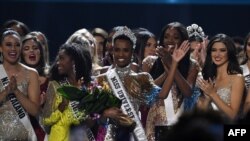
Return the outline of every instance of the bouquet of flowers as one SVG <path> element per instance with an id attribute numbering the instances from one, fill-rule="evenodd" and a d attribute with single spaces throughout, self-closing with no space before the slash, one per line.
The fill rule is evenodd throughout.
<path id="1" fill-rule="evenodd" d="M 120 108 L 121 104 L 121 100 L 114 96 L 111 89 L 109 88 L 108 84 L 102 84 L 102 86 L 100 86 L 97 82 L 93 81 L 88 85 L 87 86 L 83 85 L 81 89 L 75 87 L 70 85 L 65 85 L 58 88 L 57 90 L 59 93 L 59 94 L 70 101 L 79 101 L 79 103 L 78 107 L 80 111 L 84 111 L 86 115 L 98 113 L 96 114 L 102 114 L 103 111 L 108 108 L 112 107 L 116 107 Z"/>

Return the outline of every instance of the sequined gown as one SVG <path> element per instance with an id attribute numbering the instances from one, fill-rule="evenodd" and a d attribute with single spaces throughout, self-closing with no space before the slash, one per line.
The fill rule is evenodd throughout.
<path id="1" fill-rule="evenodd" d="M 243 71 L 243 75 L 245 80 L 245 85 L 248 90 L 250 86 L 250 72 L 248 67 L 247 64 L 243 64 L 245 65 L 241 65 L 242 71 Z"/>
<path id="2" fill-rule="evenodd" d="M 0 140 L 9 141 L 9 140 L 26 141 L 28 140 L 28 136 L 29 132 L 32 133 L 30 132 L 32 131 L 27 131 L 23 124 L 20 120 L 15 110 L 9 100 L 4 100 L 6 101 L 1 102 L 0 109 Z M 28 80 L 21 81 L 23 82 L 18 84 L 18 88 L 21 92 L 27 96 L 28 82 Z M 3 89 L 4 88 L 1 88 L 1 92 Z"/>
<path id="3" fill-rule="evenodd" d="M 151 106 L 157 99 L 158 93 L 160 92 L 161 88 L 154 84 L 153 80 L 149 73 L 144 72 L 140 73 L 136 73 L 131 70 L 129 65 L 128 67 L 122 68 L 116 67 L 116 71 L 124 86 L 128 94 L 128 96 L 136 111 L 138 112 L 140 104 L 141 105 L 142 104 Z M 97 77 L 99 83 L 103 83 L 100 81 L 107 81 L 107 78 L 105 78 L 105 75 L 101 75 Z"/>
<path id="4" fill-rule="evenodd" d="M 178 118 L 184 110 L 184 107 L 192 107 L 189 105 L 193 105 L 196 101 L 197 97 L 198 94 L 197 94 L 191 98 L 190 99 L 184 98 L 183 94 L 181 93 L 179 89 L 177 89 L 177 85 L 174 81 L 172 85 L 172 86 L 168 95 L 168 96 L 165 100 L 161 99 L 157 100 L 150 108 L 149 112 L 148 113 L 146 125 L 146 131 L 147 137 L 149 141 L 154 141 L 155 139 L 155 126 L 166 126 L 166 125 L 170 126 L 175 122 L 176 122 Z M 161 75 L 164 71 L 164 69 L 160 58 L 156 59 L 153 65 L 151 63 L 152 68 L 150 72 L 151 76 L 155 79 Z M 191 63 L 188 72 L 188 76 L 190 76 L 194 75 L 196 67 L 194 63 Z M 173 110 L 174 112 L 175 117 L 169 118 L 169 114 L 166 112 L 170 110 L 169 109 Z M 166 105 L 166 99 L 170 99 L 172 100 L 172 105 L 168 104 Z M 187 103 L 184 103 L 186 99 Z M 171 92 L 171 97 L 169 96 L 170 94 Z M 168 108 L 168 107 L 172 107 L 173 108 Z"/>
<path id="5" fill-rule="evenodd" d="M 231 92 L 232 84 L 230 80 L 230 83 L 225 87 L 217 88 L 216 94 L 217 92 L 217 94 L 221 99 L 222 100 L 229 106 L 230 106 L 231 100 Z M 211 105 L 214 110 L 219 110 L 217 106 L 216 107 L 215 103 L 212 102 Z"/>
<path id="6" fill-rule="evenodd" d="M 161 89 L 161 88 L 155 85 L 152 78 L 149 73 L 144 72 L 140 73 L 136 73 L 131 70 L 129 65 L 128 67 L 122 68 L 116 67 L 116 71 L 123 84 L 124 88 L 125 88 L 132 105 L 137 113 L 138 114 L 139 109 L 140 105 L 145 105 L 152 106 L 157 100 L 158 95 Z M 102 76 L 98 76 L 97 78 L 100 84 L 104 81 L 108 82 L 104 75 L 100 75 Z"/>
<path id="7" fill-rule="evenodd" d="M 149 141 L 154 141 L 155 139 L 155 126 L 164 126 L 169 125 L 167 117 L 166 108 L 164 99 L 160 99 L 150 107 L 149 113 L 147 118 L 146 131 L 147 137 Z M 182 111 L 183 109 L 183 95 L 181 95 L 178 91 L 175 83 L 174 83 L 171 88 L 172 97 L 171 97 L 173 101 L 173 108 L 175 115 L 178 111 Z"/>

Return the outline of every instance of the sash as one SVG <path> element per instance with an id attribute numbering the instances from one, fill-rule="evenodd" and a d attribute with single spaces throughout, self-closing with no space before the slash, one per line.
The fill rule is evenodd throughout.
<path id="1" fill-rule="evenodd" d="M 183 103 L 184 103 L 183 101 L 181 105 L 180 107 L 176 113 L 174 112 L 174 108 L 173 104 L 174 105 L 172 96 L 172 92 L 171 91 L 173 90 L 170 90 L 168 97 L 164 100 L 165 107 L 167 120 L 167 125 L 170 126 L 177 122 L 179 117 L 182 113 L 184 108 L 184 104 Z"/>
<path id="2" fill-rule="evenodd" d="M 139 118 L 132 104 L 131 103 L 126 91 L 118 75 L 115 70 L 116 69 L 111 69 L 107 74 L 107 76 L 109 84 L 110 84 L 115 96 L 121 100 L 122 100 L 122 103 L 121 108 L 123 112 L 124 113 L 125 113 L 136 122 L 136 126 L 133 132 L 134 137 L 139 141 L 147 141 L 147 138 L 141 123 Z"/>
<path id="3" fill-rule="evenodd" d="M 69 101 L 69 106 L 73 112 L 74 116 L 76 117 L 79 115 L 77 114 L 79 111 L 78 106 L 79 102 L 77 101 Z M 87 135 L 88 141 L 95 141 L 95 138 L 91 130 L 89 129 L 91 128 L 85 127 L 85 131 Z M 70 84 L 66 81 L 64 82 L 60 82 L 60 85 L 67 85 L 65 84 L 69 85 Z"/>
<path id="4" fill-rule="evenodd" d="M 245 85 L 248 90 L 250 86 L 250 74 L 247 64 L 243 64 L 245 65 L 241 65 L 242 71 L 243 71 L 243 75 L 245 79 Z"/>
<path id="5" fill-rule="evenodd" d="M 16 97 L 14 93 L 10 93 L 12 94 L 8 94 L 8 98 L 11 104 L 18 115 L 19 118 L 21 122 L 24 126 L 25 128 L 28 132 L 28 141 L 37 141 L 37 139 L 36 135 L 32 126 L 29 118 L 27 114 L 20 103 Z M 0 82 L 3 87 L 5 87 L 9 82 L 9 80 L 6 72 L 3 66 L 4 65 L 0 65 L 0 77 L 1 81 Z"/>
<path id="6" fill-rule="evenodd" d="M 247 64 L 242 65 L 239 67 L 241 67 L 243 72 L 243 76 L 249 75 L 250 74 Z"/>
<path id="7" fill-rule="evenodd" d="M 73 112 L 74 116 L 76 117 L 79 115 L 77 114 L 79 111 L 78 106 L 79 102 L 77 101 L 70 101 L 69 104 L 69 106 Z M 87 127 L 85 127 L 85 131 L 87 135 L 88 141 L 95 141 L 94 135 L 93 134 L 91 130 Z"/>

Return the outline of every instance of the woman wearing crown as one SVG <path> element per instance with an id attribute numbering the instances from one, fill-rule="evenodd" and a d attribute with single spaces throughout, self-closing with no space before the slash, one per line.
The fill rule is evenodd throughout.
<path id="1" fill-rule="evenodd" d="M 190 38 L 188 38 L 190 45 L 190 61 L 195 65 L 198 72 L 197 78 L 202 78 L 201 70 L 205 62 L 206 54 L 206 48 L 208 41 L 206 36 L 204 32 L 203 31 L 202 27 L 201 27 L 195 23 L 187 27 L 188 37 Z M 197 85 L 196 83 L 192 90 L 192 96 L 185 99 L 186 107 L 186 109 L 190 110 L 194 108 L 194 107 L 197 102 L 197 100 L 200 95 L 200 90 Z"/>
<path id="2" fill-rule="evenodd" d="M 172 61 L 171 68 L 168 73 L 173 75 L 167 77 L 163 85 L 162 89 L 155 85 L 151 76 L 147 73 L 135 73 L 130 69 L 131 59 L 136 41 L 136 38 L 129 28 L 124 27 L 115 32 L 113 36 L 113 45 L 114 59 L 115 67 L 109 71 L 105 74 L 98 76 L 97 79 L 100 83 L 103 82 L 108 82 L 114 93 L 118 98 L 122 100 L 122 104 L 121 108 L 123 112 L 133 119 L 136 123 L 136 127 L 133 131 L 133 136 L 129 139 L 133 138 L 137 140 L 147 140 L 145 132 L 141 124 L 138 114 L 138 109 L 140 104 L 144 104 L 149 106 L 156 102 L 159 99 L 164 99 L 166 98 L 171 85 L 172 85 L 174 73 L 178 65 L 178 63 L 185 55 L 189 48 L 188 42 L 183 43 L 179 49 L 175 48 L 174 52 L 172 55 Z M 111 124 L 107 129 L 107 133 L 104 139 L 111 139 L 115 140 L 112 135 L 112 130 L 113 128 Z"/>

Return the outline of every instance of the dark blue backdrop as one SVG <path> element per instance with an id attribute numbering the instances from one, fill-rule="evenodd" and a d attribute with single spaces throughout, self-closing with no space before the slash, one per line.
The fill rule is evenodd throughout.
<path id="1" fill-rule="evenodd" d="M 233 2 L 214 4 L 216 3 L 208 4 L 195 3 L 198 0 L 193 0 L 193 4 L 182 3 L 174 4 L 174 0 L 168 0 L 168 3 L 164 3 L 159 0 L 155 3 L 149 0 L 145 3 L 113 3 L 109 0 L 107 3 L 97 2 L 98 3 L 90 2 L 79 2 L 79 0 L 74 0 L 74 2 L 69 2 L 69 0 L 61 0 L 61 3 L 56 0 L 52 2 L 47 1 L 49 0 L 32 2 L 32 0 L 19 2 L 8 1 L 8 2 L 2 0 L 0 3 L 0 22 L 2 25 L 4 21 L 11 19 L 16 19 L 21 21 L 28 25 L 31 30 L 36 30 L 41 31 L 46 34 L 49 40 L 49 45 L 51 56 L 51 60 L 53 60 L 59 46 L 66 41 L 67 38 L 75 31 L 81 28 L 91 29 L 95 27 L 101 27 L 109 31 L 113 27 L 119 25 L 126 25 L 131 28 L 144 27 L 149 29 L 157 35 L 159 35 L 162 27 L 166 24 L 173 21 L 177 21 L 181 22 L 185 25 L 189 25 L 194 22 L 202 26 L 205 32 L 209 35 L 213 35 L 217 33 L 225 33 L 232 36 L 239 35 L 244 37 L 249 32 L 250 22 L 250 4 L 243 4 L 243 3 L 247 1 L 241 0 L 242 4 L 235 4 Z"/>

